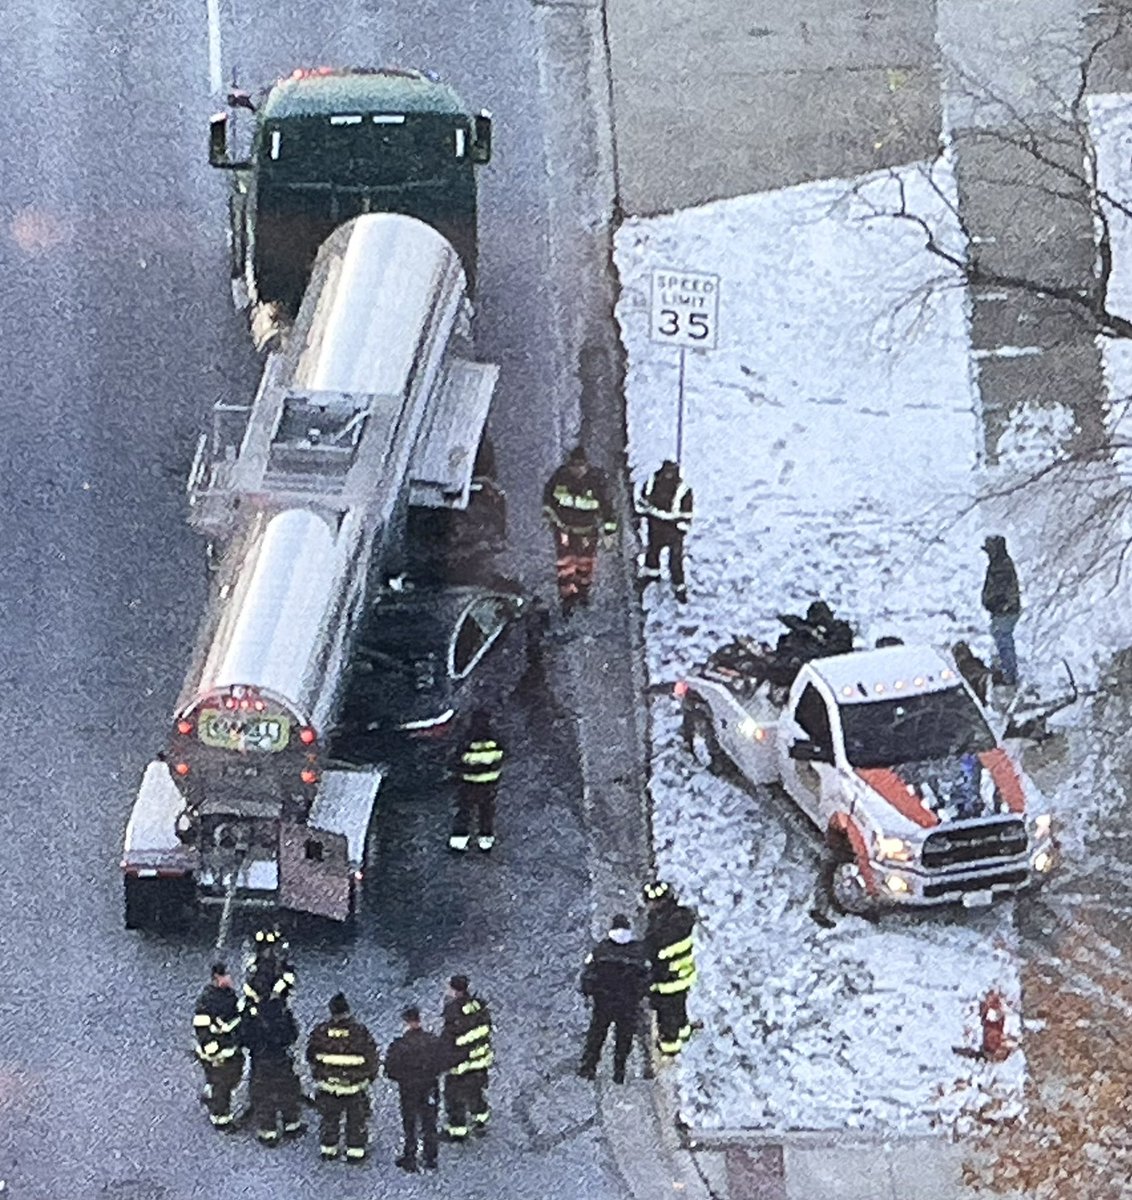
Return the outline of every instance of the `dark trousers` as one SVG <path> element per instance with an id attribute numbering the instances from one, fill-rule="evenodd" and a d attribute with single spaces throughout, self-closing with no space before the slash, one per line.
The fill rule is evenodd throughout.
<path id="1" fill-rule="evenodd" d="M 668 566 L 673 587 L 678 591 L 685 587 L 685 576 L 683 554 L 685 535 L 668 522 L 648 518 L 647 523 L 647 542 L 644 561 L 644 580 L 660 579 L 660 557 L 663 550 L 668 550 Z"/>
<path id="2" fill-rule="evenodd" d="M 250 1097 L 259 1139 L 266 1142 L 276 1142 L 280 1136 L 278 1125 L 281 1119 L 285 1132 L 294 1132 L 301 1125 L 301 1088 L 289 1055 L 266 1057 L 261 1054 L 253 1057 L 249 1085 Z"/>
<path id="3" fill-rule="evenodd" d="M 478 836 L 494 836 L 497 784 L 469 783 L 461 781 L 458 785 L 456 810 L 452 831 L 453 837 L 465 837 L 470 834 L 473 811 L 478 815 Z"/>
<path id="4" fill-rule="evenodd" d="M 422 1145 L 425 1165 L 436 1163 L 438 1147 L 437 1128 L 437 1111 L 438 1089 L 435 1081 L 424 1085 L 399 1085 L 400 1108 L 404 1137 L 403 1157 L 415 1163 L 417 1155 L 418 1137 Z"/>
<path id="5" fill-rule="evenodd" d="M 586 1070 L 596 1069 L 611 1023 L 615 1028 L 614 1053 L 614 1075 L 623 1076 L 627 1059 L 637 1027 L 639 1009 L 637 1005 L 626 1007 L 614 1007 L 596 1000 L 593 1004 L 590 1023 L 583 1052 L 581 1067 Z"/>
<path id="6" fill-rule="evenodd" d="M 244 1055 L 240 1050 L 232 1057 L 215 1064 L 202 1063 L 206 1082 L 209 1089 L 207 1105 L 211 1121 L 214 1126 L 220 1127 L 230 1124 L 233 1119 L 231 1112 L 231 1100 L 233 1092 L 240 1082 L 244 1069 Z"/>
<path id="7" fill-rule="evenodd" d="M 337 1157 L 342 1122 L 344 1117 L 347 1156 L 351 1158 L 361 1158 L 365 1155 L 368 1137 L 367 1123 L 370 1110 L 369 1094 L 364 1090 L 346 1095 L 340 1095 L 318 1090 L 316 1084 L 315 1105 L 320 1117 L 320 1152 L 325 1159 Z"/>
<path id="8" fill-rule="evenodd" d="M 565 530 L 555 528 L 557 582 L 559 598 L 564 607 L 573 607 L 575 603 L 587 604 L 595 570 L 598 539 L 598 530 Z"/>
<path id="9" fill-rule="evenodd" d="M 652 1004 L 657 1016 L 657 1044 L 662 1053 L 672 1055 L 679 1053 L 691 1032 L 687 1014 L 687 991 L 670 994 L 653 994 Z"/>
<path id="10" fill-rule="evenodd" d="M 444 1084 L 444 1100 L 446 1116 L 446 1131 L 451 1137 L 467 1137 L 469 1130 L 468 1118 L 470 1113 L 473 1123 L 482 1128 L 488 1120 L 489 1108 L 486 1096 L 488 1078 L 486 1070 L 476 1070 L 457 1075 L 447 1075 Z"/>

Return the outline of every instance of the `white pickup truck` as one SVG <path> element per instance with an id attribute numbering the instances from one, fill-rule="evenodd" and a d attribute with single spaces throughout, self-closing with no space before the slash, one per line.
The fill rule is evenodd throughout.
<path id="1" fill-rule="evenodd" d="M 1051 825 L 1040 795 L 996 736 L 980 703 L 949 660 L 932 648 L 900 645 L 810 660 L 797 671 L 783 706 L 780 691 L 758 669 L 722 665 L 716 658 L 675 686 L 683 704 L 683 730 L 688 747 L 711 770 L 733 768 L 755 785 L 779 782 L 819 831 L 843 843 L 833 891 L 844 910 L 861 913 L 883 907 L 961 903 L 970 908 L 1039 884 L 1053 868 L 1056 854 Z"/>

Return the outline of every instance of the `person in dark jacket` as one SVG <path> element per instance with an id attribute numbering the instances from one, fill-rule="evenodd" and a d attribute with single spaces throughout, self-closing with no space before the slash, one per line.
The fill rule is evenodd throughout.
<path id="1" fill-rule="evenodd" d="M 648 993 L 650 976 L 649 962 L 643 943 L 633 938 L 628 917 L 618 913 L 612 919 L 608 936 L 594 946 L 585 959 L 580 981 L 580 990 L 592 1003 L 591 1018 L 578 1075 L 593 1081 L 610 1025 L 615 1027 L 613 1080 L 624 1084 L 626 1062 L 638 1024 L 642 999 Z"/>
<path id="2" fill-rule="evenodd" d="M 280 1140 L 279 1124 L 282 1123 L 282 1138 L 299 1137 L 306 1130 L 301 1118 L 301 1087 L 293 1065 L 291 1048 L 299 1037 L 298 1025 L 285 1000 L 271 995 L 257 1003 L 245 1002 L 241 1025 L 241 1040 L 250 1052 L 251 1066 L 249 1083 L 250 1097 L 259 1141 L 265 1145 L 278 1145 Z"/>
<path id="3" fill-rule="evenodd" d="M 466 742 L 456 753 L 452 771 L 457 781 L 457 797 L 456 810 L 449 842 L 449 849 L 458 853 L 466 852 L 469 843 L 473 811 L 477 816 L 477 845 L 482 852 L 490 852 L 495 844 L 495 824 L 496 798 L 503 765 L 504 749 L 493 733 L 491 719 L 486 709 L 480 707 L 472 713 Z"/>
<path id="4" fill-rule="evenodd" d="M 555 471 L 544 488 L 543 511 L 555 537 L 557 582 L 562 614 L 567 617 L 579 606 L 587 606 L 594 577 L 599 538 L 603 535 L 610 537 L 616 532 L 617 526 L 604 474 L 589 464 L 581 446 L 571 451 L 565 464 Z"/>
<path id="5" fill-rule="evenodd" d="M 953 660 L 960 675 L 965 680 L 981 703 L 987 704 L 988 688 L 991 676 L 991 670 L 987 664 L 973 652 L 966 641 L 959 641 L 952 646 L 951 651 Z"/>
<path id="6" fill-rule="evenodd" d="M 442 1041 L 446 1043 L 453 1063 L 444 1080 L 445 1138 L 454 1142 L 465 1141 L 471 1131 L 483 1134 L 490 1118 L 490 1110 L 486 1096 L 489 1069 L 493 1062 L 491 1013 L 482 998 L 470 994 L 468 976 L 458 974 L 451 977 L 443 1011 Z"/>
<path id="7" fill-rule="evenodd" d="M 206 1101 L 211 1122 L 215 1128 L 228 1131 L 235 1128 L 231 1105 L 232 1094 L 242 1079 L 245 1062 L 239 1039 L 240 1012 L 239 1001 L 225 962 L 215 962 L 211 968 L 211 979 L 199 996 L 193 1020 L 197 1056 L 204 1072 L 206 1083 Z"/>
<path id="8" fill-rule="evenodd" d="M 683 554 L 685 537 L 692 521 L 694 500 L 692 490 L 683 479 L 679 466 L 674 460 L 665 460 L 643 485 L 637 502 L 637 513 L 645 518 L 647 535 L 644 562 L 639 577 L 642 587 L 660 579 L 660 558 L 662 551 L 667 551 L 669 572 L 676 599 L 681 603 L 687 602 L 687 595 Z"/>
<path id="9" fill-rule="evenodd" d="M 693 932 L 697 917 L 692 909 L 679 903 L 670 885 L 658 880 L 645 884 L 642 894 L 648 905 L 648 920 L 644 942 L 647 955 L 652 965 L 650 999 L 657 1018 L 657 1047 L 662 1054 L 671 1057 L 679 1053 L 693 1033 L 687 1011 L 688 994 L 697 977 L 694 958 Z"/>
<path id="10" fill-rule="evenodd" d="M 836 925 L 836 915 L 843 912 L 838 903 L 835 892 L 836 875 L 839 867 L 855 861 L 851 845 L 841 829 L 832 824 L 827 829 L 822 842 L 818 872 L 815 884 L 813 898 L 809 914 L 813 920 L 823 928 L 830 929 Z"/>
<path id="11" fill-rule="evenodd" d="M 438 1146 L 437 1128 L 438 1078 L 451 1064 L 448 1050 L 438 1038 L 422 1028 L 419 1008 L 412 1006 L 403 1010 L 402 1017 L 406 1027 L 404 1033 L 389 1045 L 385 1058 L 385 1075 L 398 1084 L 404 1143 L 403 1152 L 396 1160 L 396 1165 L 406 1172 L 417 1172 L 418 1141 L 423 1149 L 423 1165 L 428 1170 L 436 1170 Z"/>
<path id="12" fill-rule="evenodd" d="M 320 1155 L 327 1161 L 337 1158 L 343 1118 L 345 1122 L 346 1161 L 359 1164 L 365 1159 L 368 1136 L 367 1124 L 370 1111 L 370 1085 L 377 1076 L 379 1068 L 379 1051 L 367 1026 L 351 1017 L 349 1004 L 344 994 L 339 991 L 329 1001 L 330 1019 L 319 1024 L 311 1031 L 305 1054 L 314 1080 L 315 1104 L 320 1116 Z"/>
<path id="13" fill-rule="evenodd" d="M 982 591 L 982 604 L 990 617 L 990 627 L 997 654 L 996 666 L 1004 686 L 1015 687 L 1018 682 L 1018 669 L 1014 639 L 1014 631 L 1021 613 L 1020 590 L 1015 566 L 1007 550 L 1005 537 L 993 534 L 984 540 L 983 549 L 988 556 L 988 564 Z"/>
<path id="14" fill-rule="evenodd" d="M 288 958 L 288 946 L 278 929 L 259 929 L 254 936 L 254 951 L 246 962 L 244 991 L 245 1001 L 254 1005 L 270 997 L 288 1001 L 295 985 L 295 972 Z"/>

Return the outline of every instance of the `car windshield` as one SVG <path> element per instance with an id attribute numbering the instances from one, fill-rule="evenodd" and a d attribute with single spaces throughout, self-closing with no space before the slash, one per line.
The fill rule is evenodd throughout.
<path id="1" fill-rule="evenodd" d="M 847 757 L 851 765 L 860 768 L 888 767 L 910 762 L 935 760 L 989 751 L 997 745 L 996 740 L 979 709 L 965 689 L 956 687 L 920 695 L 839 706 Z"/>

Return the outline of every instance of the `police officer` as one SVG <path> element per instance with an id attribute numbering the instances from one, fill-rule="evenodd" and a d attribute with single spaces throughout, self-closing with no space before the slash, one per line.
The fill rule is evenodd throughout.
<path id="1" fill-rule="evenodd" d="M 365 1159 L 368 1136 L 367 1125 L 370 1109 L 369 1087 L 379 1072 L 379 1054 L 377 1046 L 367 1026 L 351 1017 L 349 1004 L 344 994 L 339 991 L 329 1001 L 330 1019 L 319 1024 L 313 1029 L 308 1040 L 306 1056 L 314 1080 L 315 1104 L 320 1116 L 320 1154 L 325 1161 L 337 1159 L 342 1122 L 345 1118 L 346 1162 L 359 1163 Z"/>
<path id="2" fill-rule="evenodd" d="M 443 1010 L 442 1040 L 446 1043 L 453 1063 L 444 1080 L 444 1099 L 446 1118 L 444 1133 L 446 1141 L 465 1142 L 471 1129 L 484 1134 L 491 1114 L 486 1094 L 489 1069 L 493 1062 L 491 1015 L 486 1002 L 470 993 L 467 975 L 457 974 L 451 977 Z"/>
<path id="3" fill-rule="evenodd" d="M 482 852 L 490 852 L 495 842 L 495 819 L 496 799 L 504 755 L 503 747 L 493 734 L 489 715 L 485 709 L 477 708 L 472 714 L 466 743 L 457 753 L 453 767 L 457 782 L 457 806 L 448 848 L 459 853 L 466 852 L 470 839 L 472 812 L 477 813 L 478 825 L 477 845 Z"/>
<path id="4" fill-rule="evenodd" d="M 299 1030 L 293 1014 L 283 999 L 271 995 L 255 1004 L 245 1000 L 240 1039 L 250 1052 L 251 1062 L 249 1089 L 258 1138 L 262 1144 L 270 1146 L 280 1144 L 279 1122 L 282 1121 L 282 1137 L 287 1138 L 299 1137 L 306 1128 L 300 1119 L 301 1087 L 293 1065 L 291 1048 L 298 1038 Z"/>
<path id="5" fill-rule="evenodd" d="M 612 537 L 617 527 L 604 474 L 589 464 L 581 446 L 571 451 L 565 464 L 556 470 L 544 487 L 543 510 L 555 536 L 557 582 L 562 614 L 567 617 L 579 606 L 587 606 L 595 570 L 598 544 L 600 536 Z"/>
<path id="6" fill-rule="evenodd" d="M 440 1039 L 422 1028 L 419 1008 L 411 1005 L 402 1012 L 405 1032 L 389 1045 L 385 1059 L 385 1075 L 398 1084 L 401 1117 L 404 1135 L 403 1153 L 394 1161 L 403 1171 L 417 1173 L 418 1142 L 423 1150 L 423 1164 L 426 1170 L 436 1170 L 438 1146 L 437 1129 L 438 1078 L 450 1064 L 448 1052 Z"/>
<path id="7" fill-rule="evenodd" d="M 643 896 L 648 904 L 648 920 L 645 938 L 645 947 L 652 965 L 651 1000 L 657 1019 L 657 1045 L 662 1055 L 674 1056 L 680 1052 L 693 1032 L 687 1013 L 687 995 L 696 979 L 693 942 L 693 933 L 696 917 L 692 909 L 679 904 L 670 885 L 661 881 L 651 881 L 643 888 Z"/>
<path id="8" fill-rule="evenodd" d="M 610 1025 L 615 1027 L 613 1082 L 624 1083 L 626 1062 L 638 1024 L 642 1000 L 649 987 L 649 963 L 643 943 L 633 938 L 628 917 L 618 913 L 612 919 L 608 936 L 594 946 L 585 959 L 580 981 L 580 991 L 592 1001 L 591 1018 L 578 1075 L 593 1081 Z"/>
<path id="9" fill-rule="evenodd" d="M 642 588 L 660 579 L 660 554 L 667 549 L 669 571 L 676 599 L 680 604 L 687 601 L 683 554 L 684 540 L 693 517 L 693 493 L 682 477 L 679 465 L 674 460 L 665 460 L 659 470 L 653 473 L 642 487 L 637 504 L 637 514 L 646 518 L 647 535 L 644 562 L 639 578 Z"/>
<path id="10" fill-rule="evenodd" d="M 277 929 L 259 929 L 254 936 L 254 949 L 245 966 L 245 981 L 244 990 L 245 1002 L 255 1005 L 270 997 L 288 1001 L 294 988 L 296 979 L 294 970 L 287 957 L 289 946 Z"/>
<path id="11" fill-rule="evenodd" d="M 218 1129 L 229 1131 L 235 1127 L 231 1107 L 232 1093 L 241 1081 L 244 1068 L 244 1056 L 239 1044 L 240 1011 L 238 998 L 225 962 L 215 962 L 211 968 L 211 979 L 197 999 L 193 1024 L 196 1041 L 196 1053 L 203 1069 L 206 1082 L 206 1100 L 211 1122 Z"/>

